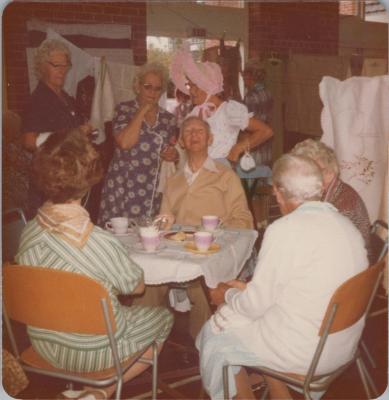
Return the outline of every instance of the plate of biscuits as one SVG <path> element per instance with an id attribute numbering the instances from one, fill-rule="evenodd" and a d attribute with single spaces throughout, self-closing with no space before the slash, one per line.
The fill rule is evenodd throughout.
<path id="1" fill-rule="evenodd" d="M 193 240 L 194 231 L 172 231 L 174 232 L 169 232 L 165 233 L 164 238 L 171 241 L 176 242 L 178 243 L 183 242 L 190 240 Z"/>

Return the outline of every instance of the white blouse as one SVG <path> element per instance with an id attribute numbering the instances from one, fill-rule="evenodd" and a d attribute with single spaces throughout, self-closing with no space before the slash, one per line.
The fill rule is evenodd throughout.
<path id="1" fill-rule="evenodd" d="M 240 130 L 246 129 L 249 123 L 249 119 L 252 117 L 252 113 L 249 113 L 247 107 L 243 104 L 233 100 L 230 100 L 222 103 L 210 117 L 206 119 L 210 126 L 214 139 L 212 145 L 209 146 L 208 153 L 211 158 L 215 159 L 226 158 L 232 147 L 236 144 L 238 136 Z M 198 115 L 198 109 L 194 109 L 189 115 Z"/>

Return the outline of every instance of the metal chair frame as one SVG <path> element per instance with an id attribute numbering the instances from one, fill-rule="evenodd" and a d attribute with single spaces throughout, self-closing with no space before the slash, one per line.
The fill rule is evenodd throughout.
<path id="1" fill-rule="evenodd" d="M 378 262 L 384 259 L 384 258 L 388 252 L 388 224 L 381 220 L 377 220 L 372 224 L 371 231 L 371 235 L 375 235 L 379 237 L 379 239 L 383 242 L 380 250 L 375 261 Z M 361 341 L 361 348 L 366 356 L 369 362 L 373 368 L 377 367 L 376 363 L 363 339 Z M 385 314 L 389 311 L 387 306 L 377 310 L 369 313 L 367 317 L 370 318 L 378 316 L 382 314 Z M 383 238 L 378 235 L 377 232 L 379 228 L 386 230 L 386 238 Z M 387 298 L 387 296 L 381 296 L 379 297 Z"/>
<path id="2" fill-rule="evenodd" d="M 3 221 L 3 226 L 2 230 L 3 236 L 3 246 L 4 244 L 3 253 L 7 255 L 3 257 L 3 261 L 13 262 L 16 254 L 21 233 L 24 227 L 27 223 L 27 221 L 23 211 L 21 208 L 11 208 L 4 211 L 2 215 Z M 15 215 L 15 218 L 8 222 L 12 215 Z M 9 258 L 6 261 L 5 258 Z"/>
<path id="3" fill-rule="evenodd" d="M 98 282 L 81 274 L 35 266 L 5 265 L 3 269 L 3 316 L 14 355 L 22 367 L 26 371 L 66 380 L 72 383 L 76 382 L 98 387 L 105 387 L 117 383 L 115 399 L 120 399 L 122 390 L 124 373 L 137 362 L 141 362 L 152 365 L 152 398 L 157 399 L 157 371 L 158 350 L 156 342 L 152 343 L 153 355 L 151 360 L 142 357 L 146 350 L 127 360 L 120 362 L 117 349 L 117 344 L 114 334 L 116 327 L 109 295 L 106 289 Z M 20 354 L 10 320 L 15 320 L 31 326 L 45 329 L 84 334 L 108 335 L 114 363 L 113 368 L 107 370 L 88 373 L 67 371 L 52 366 L 30 347 Z M 69 310 L 66 314 L 53 316 L 52 310 Z M 78 314 L 78 322 L 73 322 L 71 316 Z M 67 292 L 71 284 L 75 288 L 71 293 Z M 27 304 L 33 302 L 33 308 Z"/>
<path id="4" fill-rule="evenodd" d="M 297 376 L 293 373 L 288 374 L 273 370 L 264 366 L 246 365 L 245 366 L 253 369 L 266 376 L 266 375 L 302 389 L 304 394 L 304 399 L 311 399 L 310 391 L 322 391 L 326 390 L 334 380 L 338 377 L 351 365 L 356 362 L 359 372 L 367 397 L 372 398 L 370 386 L 372 390 L 374 398 L 378 397 L 378 391 L 362 359 L 360 351 L 358 347 L 352 359 L 342 366 L 327 374 L 321 375 L 314 375 L 329 334 L 342 330 L 352 325 L 362 317 L 367 315 L 372 303 L 383 273 L 384 262 L 381 260 L 380 262 L 351 278 L 345 282 L 337 289 L 332 297 L 328 307 L 319 332 L 320 339 L 307 372 L 306 376 Z M 363 302 L 364 310 L 357 315 L 353 320 L 349 317 L 339 316 L 339 312 L 344 308 L 348 311 L 354 305 L 339 296 L 347 292 L 347 298 L 351 298 L 355 292 L 356 298 L 361 294 L 355 291 L 354 282 L 358 280 L 369 285 Z M 228 368 L 235 364 L 228 364 L 223 366 L 223 376 L 224 398 L 229 400 L 229 387 Z M 266 398 L 268 391 L 267 387 L 262 398 Z M 342 317 L 346 322 L 342 321 Z"/>

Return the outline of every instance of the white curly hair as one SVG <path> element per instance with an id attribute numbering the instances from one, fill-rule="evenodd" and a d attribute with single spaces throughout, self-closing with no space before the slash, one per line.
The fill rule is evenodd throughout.
<path id="1" fill-rule="evenodd" d="M 286 200 L 293 201 L 299 204 L 313 200 L 320 200 L 323 190 L 323 177 L 320 169 L 316 162 L 308 157 L 295 155 L 290 153 L 282 156 L 276 161 L 273 167 L 272 180 L 274 185 L 284 196 Z"/>
<path id="2" fill-rule="evenodd" d="M 34 66 L 36 77 L 41 80 L 42 74 L 42 65 L 49 60 L 51 52 L 60 52 L 66 55 L 69 65 L 71 62 L 71 54 L 69 49 L 64 42 L 56 39 L 47 39 L 41 43 L 35 54 L 34 61 Z"/>

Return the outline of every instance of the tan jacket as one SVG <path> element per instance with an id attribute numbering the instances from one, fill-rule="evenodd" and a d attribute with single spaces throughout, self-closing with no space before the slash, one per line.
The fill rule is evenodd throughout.
<path id="1" fill-rule="evenodd" d="M 175 223 L 189 225 L 200 225 L 202 215 L 216 215 L 220 217 L 226 227 L 235 228 L 253 228 L 253 219 L 250 211 L 248 208 L 246 197 L 239 178 L 235 172 L 230 168 L 225 166 L 219 162 L 215 162 L 218 172 L 214 172 L 204 168 L 200 170 L 199 174 L 193 183 L 189 186 L 186 180 L 183 170 L 178 171 L 175 175 L 169 178 L 163 194 L 163 198 L 160 212 L 173 214 L 176 219 Z"/>

